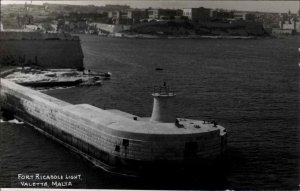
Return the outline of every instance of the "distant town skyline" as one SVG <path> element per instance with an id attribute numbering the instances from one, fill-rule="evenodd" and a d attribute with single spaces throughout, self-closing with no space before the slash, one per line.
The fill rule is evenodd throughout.
<path id="1" fill-rule="evenodd" d="M 192 0 L 194 1 L 186 0 L 140 0 L 130 0 L 132 1 L 124 0 L 96 0 L 92 1 L 88 0 L 63 1 L 59 0 L 50 1 L 30 0 L 26 1 L 22 0 L 1 0 L 2 4 L 24 4 L 25 2 L 35 4 L 51 3 L 52 4 L 63 4 L 84 5 L 88 5 L 103 6 L 107 4 L 113 4 L 128 5 L 134 8 L 146 8 L 150 7 L 155 8 L 168 8 L 175 9 L 197 7 L 203 7 L 216 9 L 217 8 L 221 8 L 229 10 L 253 11 L 268 12 L 286 12 L 290 11 L 294 13 L 297 13 L 299 9 L 299 1 L 248 1 L 244 0 L 226 1 L 212 1 Z"/>

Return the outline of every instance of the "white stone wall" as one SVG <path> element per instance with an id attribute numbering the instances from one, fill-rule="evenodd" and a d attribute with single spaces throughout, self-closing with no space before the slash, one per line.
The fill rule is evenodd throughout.
<path id="1" fill-rule="evenodd" d="M 132 27 L 129 25 L 115 25 L 111 24 L 95 23 L 90 23 L 90 25 L 92 25 L 96 26 L 97 29 L 100 29 L 106 31 L 110 33 L 116 33 L 126 30 L 128 30 Z"/>

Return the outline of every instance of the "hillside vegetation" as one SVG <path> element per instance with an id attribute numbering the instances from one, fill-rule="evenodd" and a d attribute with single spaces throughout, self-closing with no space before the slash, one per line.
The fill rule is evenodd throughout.
<path id="1" fill-rule="evenodd" d="M 127 31 L 127 33 L 134 34 L 142 34 L 164 36 L 184 36 L 197 35 L 230 36 L 264 36 L 268 35 L 261 24 L 253 22 L 237 21 L 232 23 L 218 22 L 205 22 L 195 23 L 184 21 L 165 21 L 161 22 L 154 22 L 144 23 L 138 24 L 133 26 L 131 30 Z"/>

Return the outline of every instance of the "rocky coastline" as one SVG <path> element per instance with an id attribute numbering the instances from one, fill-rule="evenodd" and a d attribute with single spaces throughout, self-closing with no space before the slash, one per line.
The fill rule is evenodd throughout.
<path id="1" fill-rule="evenodd" d="M 28 67 L 10 67 L 2 70 L 0 76 L 2 78 L 8 79 L 12 81 L 21 85 L 39 89 L 50 88 L 56 87 L 57 88 L 63 87 L 78 86 L 93 86 L 97 85 L 97 86 L 101 85 L 103 80 L 107 80 L 111 78 L 111 73 L 107 72 L 108 73 L 100 72 L 93 72 L 89 70 L 80 71 L 73 69 L 44 69 Z"/>
<path id="2" fill-rule="evenodd" d="M 177 39 L 252 39 L 269 37 L 270 36 L 260 23 L 252 22 L 237 21 L 233 22 L 218 22 L 214 21 L 200 22 L 195 23 L 186 21 L 161 21 L 163 22 L 143 23 L 133 25 L 131 29 L 125 31 L 114 33 L 107 35 L 110 37 L 140 38 L 145 38 L 154 39 L 158 38 Z"/>

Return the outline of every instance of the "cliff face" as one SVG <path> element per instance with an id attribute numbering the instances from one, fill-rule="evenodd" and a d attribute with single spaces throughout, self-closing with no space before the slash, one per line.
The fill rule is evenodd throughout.
<path id="1" fill-rule="evenodd" d="M 83 53 L 81 47 L 79 38 L 73 37 L 69 35 L 61 34 L 51 34 L 19 32 L 0 32 L 0 59 L 1 65 L 15 65 L 20 66 L 35 65 L 46 68 L 72 68 L 80 70 L 84 69 L 83 68 Z"/>

